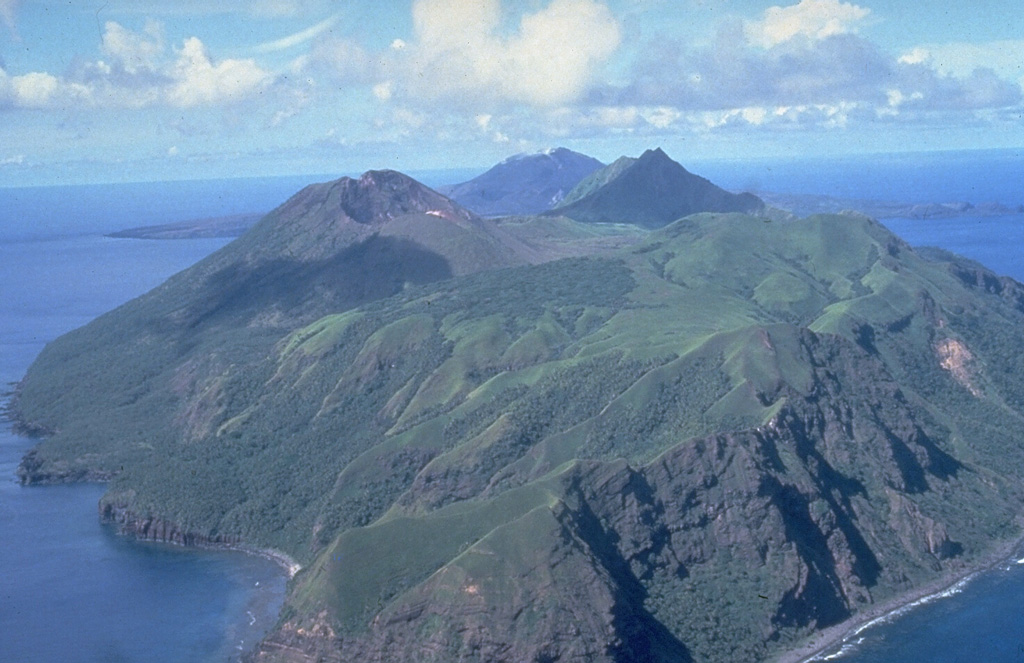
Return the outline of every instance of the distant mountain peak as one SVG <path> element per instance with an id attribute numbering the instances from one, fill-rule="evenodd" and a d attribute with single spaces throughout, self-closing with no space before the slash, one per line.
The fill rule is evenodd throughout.
<path id="1" fill-rule="evenodd" d="M 403 173 L 388 169 L 367 171 L 357 179 L 346 177 L 327 183 L 311 185 L 295 196 L 288 204 L 308 206 L 312 204 L 319 205 L 329 214 L 341 213 L 350 220 L 362 225 L 376 225 L 404 215 L 433 213 L 448 218 L 472 219 L 474 215 L 447 198 Z"/>
<path id="2" fill-rule="evenodd" d="M 522 152 L 514 154 L 501 161 L 498 165 L 508 164 L 526 160 L 535 159 L 543 157 L 551 157 L 557 159 L 580 157 L 591 158 L 563 147 L 550 147 L 534 152 Z"/>
<path id="3" fill-rule="evenodd" d="M 388 169 L 380 170 L 369 170 L 363 173 L 358 179 L 361 186 L 384 186 L 389 184 L 396 185 L 410 186 L 418 184 L 415 180 L 400 172 Z"/>
<path id="4" fill-rule="evenodd" d="M 660 147 L 646 150 L 635 162 L 638 166 L 670 169 L 677 172 L 682 171 L 688 172 L 682 165 L 671 158 L 660 148 Z"/>
<path id="5" fill-rule="evenodd" d="M 733 194 L 688 171 L 680 164 L 672 159 L 660 148 L 647 149 L 639 158 L 621 157 L 605 168 L 594 173 L 578 184 L 550 214 L 559 214 L 584 222 L 631 223 L 650 228 L 660 227 L 685 216 L 701 212 L 734 212 L 757 213 L 764 209 L 764 202 L 751 194 Z"/>
<path id="6" fill-rule="evenodd" d="M 601 162 L 563 147 L 555 147 L 532 153 L 521 153 L 509 157 L 478 177 L 463 183 L 442 188 L 442 192 L 450 195 L 453 200 L 481 215 L 494 216 L 540 213 L 549 209 L 584 178 L 604 166 Z"/>

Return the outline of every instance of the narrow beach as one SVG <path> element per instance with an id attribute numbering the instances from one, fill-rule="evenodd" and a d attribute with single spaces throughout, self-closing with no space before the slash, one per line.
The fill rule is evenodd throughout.
<path id="1" fill-rule="evenodd" d="M 284 569 L 287 573 L 289 580 L 293 578 L 302 569 L 301 565 L 288 555 L 280 551 L 267 548 L 259 548 L 243 545 L 245 544 L 238 544 L 236 545 L 226 545 L 221 547 L 221 549 L 231 550 L 268 559 L 276 563 Z"/>
<path id="2" fill-rule="evenodd" d="M 839 649 L 845 642 L 854 638 L 866 629 L 881 621 L 897 617 L 906 611 L 940 598 L 958 590 L 980 574 L 1014 562 L 1020 557 L 1024 541 L 1024 536 L 1002 545 L 971 567 L 951 572 L 918 588 L 856 614 L 846 621 L 821 630 L 808 638 L 803 645 L 783 653 L 773 659 L 771 663 L 806 663 L 823 660 L 822 656 Z"/>

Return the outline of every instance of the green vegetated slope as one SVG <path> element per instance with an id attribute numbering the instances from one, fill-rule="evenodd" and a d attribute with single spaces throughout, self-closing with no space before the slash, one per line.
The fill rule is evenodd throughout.
<path id="1" fill-rule="evenodd" d="M 595 192 L 599 189 L 613 181 L 637 162 L 637 158 L 622 156 L 607 166 L 599 169 L 583 179 L 572 189 L 565 196 L 558 206 L 567 206 L 578 201 Z"/>
<path id="2" fill-rule="evenodd" d="M 702 212 L 737 212 L 760 214 L 767 212 L 763 201 L 749 193 L 736 194 L 725 191 L 704 178 L 689 172 L 659 149 L 645 151 L 638 159 L 623 157 L 581 181 L 549 214 L 560 214 L 584 223 L 607 223 L 628 222 L 647 228 L 659 228 L 684 216 Z"/>
<path id="3" fill-rule="evenodd" d="M 872 220 L 842 215 L 776 223 L 740 214 L 685 217 L 618 252 L 404 283 L 398 289 L 319 317 L 236 315 L 246 325 L 227 326 L 221 306 L 190 332 L 172 305 L 211 268 L 205 266 L 48 347 L 22 384 L 18 403 L 23 419 L 54 432 L 24 464 L 25 477 L 42 479 L 96 470 L 114 475 L 101 510 L 128 529 L 147 536 L 247 542 L 281 548 L 307 564 L 292 585 L 281 622 L 255 655 L 258 660 L 758 661 L 867 606 L 969 563 L 1018 530 L 1024 428 L 1023 287 L 950 255 L 922 257 Z"/>
<path id="4" fill-rule="evenodd" d="M 1021 287 L 962 262 L 927 262 L 874 222 L 852 217 L 822 217 L 782 224 L 737 215 L 695 217 L 676 222 L 618 260 L 575 261 L 484 275 L 375 305 L 373 334 L 336 345 L 339 362 L 324 371 L 342 376 L 343 393 L 375 393 L 378 381 L 393 380 L 376 402 L 379 440 L 345 465 L 322 512 L 333 535 L 294 588 L 283 624 L 261 650 L 267 660 L 290 660 L 285 646 L 351 661 L 379 655 L 384 660 L 759 660 L 808 633 L 969 560 L 1014 531 L 1019 497 L 1022 421 L 1014 333 L 1022 312 Z M 447 346 L 430 368 L 392 361 L 410 354 L 404 346 L 381 358 L 380 338 L 398 324 Z M 316 342 L 320 327 L 298 334 L 278 361 L 281 375 L 303 343 Z M 319 368 L 297 363 L 291 373 L 309 381 Z M 374 377 L 352 353 L 378 356 Z M 558 289 L 583 281 L 598 294 Z"/>
<path id="5" fill-rule="evenodd" d="M 153 451 L 181 439 L 198 440 L 214 431 L 214 423 L 254 386 L 243 382 L 261 379 L 274 345 L 284 335 L 323 316 L 398 293 L 405 288 L 482 270 L 548 261 L 559 257 L 598 252 L 633 243 L 640 237 L 633 229 L 586 226 L 563 219 L 510 219 L 501 224 L 479 218 L 408 177 L 391 171 L 370 171 L 362 177 L 308 186 L 266 217 L 241 238 L 143 296 L 52 343 L 33 365 L 21 390 L 20 407 L 28 432 L 53 433 L 23 462 L 22 475 L 26 481 L 52 481 L 110 477 Z M 57 380 L 35 379 L 42 374 Z"/>

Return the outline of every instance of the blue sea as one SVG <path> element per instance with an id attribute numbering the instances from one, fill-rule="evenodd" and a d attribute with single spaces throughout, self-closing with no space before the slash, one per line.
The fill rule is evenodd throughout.
<path id="1" fill-rule="evenodd" d="M 103 485 L 21 487 L 13 473 L 32 441 L 14 436 L 0 424 L 0 661 L 94 663 L 150 661 L 192 663 L 232 661 L 274 623 L 287 584 L 281 570 L 269 561 L 236 553 L 190 550 L 126 540 L 98 522 L 96 507 Z M 106 238 L 103 234 L 125 228 L 231 214 L 269 211 L 304 185 L 330 176 L 0 189 L 0 387 L 17 381 L 46 342 L 143 292 L 227 243 L 221 239 L 158 241 Z M 1013 150 L 915 155 L 882 155 L 829 159 L 684 162 L 688 168 L 725 187 L 905 202 L 991 201 L 1013 206 L 1024 202 L 1024 155 Z M 828 657 L 853 663 L 883 663 L 1024 660 L 1024 564 L 1011 563 L 980 576 L 951 594 L 867 629 Z M 882 221 L 914 245 L 931 245 L 953 250 L 1024 282 L 1024 215 L 933 220 L 887 219 Z M 430 186 L 462 181 L 476 172 L 420 174 Z"/>
<path id="2" fill-rule="evenodd" d="M 728 189 L 773 191 L 777 193 L 827 195 L 833 197 L 911 203 L 945 202 L 1000 203 L 1010 208 L 1024 203 L 1024 149 L 918 154 L 870 155 L 830 159 L 770 161 L 709 161 L 691 169 Z M 843 663 L 1007 663 L 1024 661 L 1024 549 L 1019 550 L 1015 558 L 897 614 L 884 617 L 813 660 Z M 977 261 L 997 272 L 1024 282 L 1024 214 L 936 219 L 881 218 L 882 223 L 914 246 L 938 246 Z"/>
<path id="3" fill-rule="evenodd" d="M 33 442 L 10 434 L 8 421 L 0 423 L 0 661 L 24 663 L 107 663 L 130 662 L 206 663 L 234 661 L 276 621 L 287 582 L 281 568 L 267 560 L 238 553 L 186 550 L 167 545 L 142 543 L 120 537 L 97 520 L 97 503 L 105 488 L 97 484 L 26 488 L 14 481 L 17 464 Z M 227 240 L 151 241 L 105 238 L 101 233 L 130 226 L 253 210 L 280 202 L 260 197 L 263 187 L 254 186 L 253 197 L 240 196 L 224 182 L 214 183 L 30 189 L 0 189 L 0 390 L 6 392 L 22 375 L 47 341 L 144 292 L 223 245 Z M 206 205 L 196 197 L 213 193 Z"/>

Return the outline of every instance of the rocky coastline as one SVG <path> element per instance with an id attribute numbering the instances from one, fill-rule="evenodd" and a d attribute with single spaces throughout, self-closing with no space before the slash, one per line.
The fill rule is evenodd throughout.
<path id="1" fill-rule="evenodd" d="M 955 591 L 981 574 L 1011 562 L 1019 557 L 1024 546 L 1024 536 L 1004 543 L 991 553 L 972 563 L 966 563 L 934 580 L 875 606 L 859 612 L 843 622 L 817 632 L 807 638 L 802 645 L 779 654 L 772 659 L 773 663 L 810 663 L 821 660 L 826 655 L 874 624 Z M 301 565 L 287 554 L 277 550 L 248 545 L 238 536 L 217 534 L 212 536 L 192 531 L 171 520 L 152 515 L 142 515 L 132 510 L 126 503 L 103 499 L 98 506 L 98 515 L 102 522 L 114 525 L 118 534 L 139 540 L 207 550 L 227 550 L 260 557 L 275 562 L 292 579 L 302 569 Z M 329 652 L 336 639 L 332 635 L 286 626 L 278 632 L 272 632 L 245 660 L 254 661 L 287 653 L 303 659 L 313 650 L 322 655 Z M 33 461 L 35 449 L 27 453 L 18 471 L 20 479 L 27 485 L 108 481 L 113 474 L 95 470 L 63 474 L 35 471 Z"/>
<path id="2" fill-rule="evenodd" d="M 16 471 L 17 479 L 24 485 L 49 485 L 73 483 L 107 483 L 115 476 L 114 472 L 85 467 L 69 467 L 58 469 L 47 467 L 39 456 L 37 449 L 33 449 L 26 453 Z M 14 432 L 19 435 L 27 437 L 21 428 L 15 427 Z"/>
<path id="3" fill-rule="evenodd" d="M 217 534 L 212 536 L 188 530 L 176 522 L 152 515 L 142 515 L 132 511 L 127 504 L 102 499 L 98 508 L 101 521 L 115 526 L 119 535 L 129 536 L 141 541 L 148 541 L 195 548 L 235 551 L 264 558 L 277 563 L 287 574 L 290 580 L 302 569 L 301 565 L 288 555 L 278 550 L 257 547 L 247 544 L 238 536 Z"/>
<path id="4" fill-rule="evenodd" d="M 144 516 L 135 512 L 126 503 L 104 497 L 97 506 L 100 521 L 115 526 L 119 535 L 129 536 L 142 541 L 150 541 L 195 548 L 229 550 L 264 558 L 274 562 L 284 570 L 290 580 L 301 570 L 302 566 L 287 554 L 277 550 L 249 545 L 236 535 L 219 535 L 211 536 L 191 531 L 173 521 L 153 515 Z M 32 448 L 24 455 L 16 471 L 19 481 L 24 485 L 49 485 L 73 483 L 106 483 L 115 477 L 115 472 L 86 467 L 56 469 L 48 467 L 41 457 L 37 448 Z M 17 409 L 17 384 L 14 391 L 6 394 L 7 400 L 0 413 L 16 434 L 25 437 L 38 439 L 51 435 L 53 431 L 25 420 Z"/>
<path id="5" fill-rule="evenodd" d="M 909 610 L 949 595 L 984 573 L 998 568 L 1019 558 L 1024 547 L 1024 535 L 999 546 L 989 554 L 980 558 L 974 563 L 954 569 L 936 579 L 873 607 L 860 611 L 843 622 L 816 632 L 807 638 L 802 645 L 784 652 L 773 659 L 773 663 L 809 663 L 825 660 L 827 655 L 875 624 L 901 615 Z"/>

